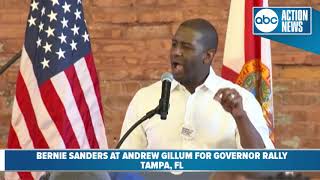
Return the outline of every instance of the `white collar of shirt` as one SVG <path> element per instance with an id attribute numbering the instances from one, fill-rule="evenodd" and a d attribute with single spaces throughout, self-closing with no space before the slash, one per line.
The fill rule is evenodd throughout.
<path id="1" fill-rule="evenodd" d="M 206 79 L 204 83 L 197 87 L 195 91 L 196 91 L 203 88 L 207 88 L 211 91 L 213 92 L 215 91 L 215 87 L 214 89 L 216 82 L 217 84 L 217 76 L 213 70 L 211 66 L 210 67 L 209 74 Z M 174 79 L 172 82 L 171 91 L 171 92 L 177 88 L 185 88 L 184 86 L 179 83 L 179 82 Z"/>

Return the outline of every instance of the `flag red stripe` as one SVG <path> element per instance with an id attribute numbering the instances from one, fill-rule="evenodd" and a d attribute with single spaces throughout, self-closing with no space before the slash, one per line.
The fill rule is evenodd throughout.
<path id="1" fill-rule="evenodd" d="M 18 138 L 14 129 L 11 124 L 10 127 L 8 139 L 8 148 L 11 149 L 21 149 L 21 148 Z M 20 178 L 20 179 L 25 180 L 32 180 L 34 179 L 31 174 L 30 172 L 18 172 L 18 174 Z"/>
<path id="2" fill-rule="evenodd" d="M 103 111 L 101 100 L 101 96 L 99 87 L 100 87 L 96 70 L 94 63 L 93 57 L 91 52 L 89 54 L 85 56 L 85 58 L 88 70 L 89 70 L 90 76 L 93 83 L 94 88 L 96 96 L 97 96 L 98 103 L 100 108 L 100 112 L 101 114 L 102 120 L 104 120 Z"/>
<path id="3" fill-rule="evenodd" d="M 21 180 L 33 180 L 34 179 L 32 175 L 31 176 L 31 172 L 18 172 L 18 174 Z"/>
<path id="4" fill-rule="evenodd" d="M 21 149 L 21 148 L 18 138 L 14 129 L 11 124 L 10 127 L 8 138 L 8 142 L 7 147 L 10 149 Z"/>
<path id="5" fill-rule="evenodd" d="M 24 118 L 32 141 L 35 148 L 39 149 L 40 148 L 49 148 L 49 147 L 37 123 L 36 117 L 35 114 L 27 88 L 23 78 L 20 72 L 19 71 L 17 82 L 17 93 L 16 97 L 18 106 L 19 106 Z"/>
<path id="6" fill-rule="evenodd" d="M 251 1 L 246 0 L 245 3 L 245 32 L 244 36 L 245 46 L 244 44 L 245 50 L 245 62 L 247 62 L 254 59 L 261 59 L 261 38 L 258 36 L 253 35 L 252 28 L 252 15 L 253 9 L 251 9 L 255 6 L 262 6 L 262 1 L 260 0 L 249 0 Z"/>
<path id="7" fill-rule="evenodd" d="M 99 145 L 97 139 L 95 135 L 91 117 L 89 111 L 90 111 L 88 106 L 86 102 L 84 94 L 81 88 L 80 82 L 76 74 L 75 68 L 74 66 L 70 66 L 65 72 L 66 75 L 71 87 L 73 95 L 75 98 L 75 100 L 84 124 L 86 133 L 90 147 L 91 148 L 99 148 Z"/>
<path id="8" fill-rule="evenodd" d="M 239 74 L 228 67 L 224 65 L 223 65 L 221 73 L 221 75 L 223 78 L 232 82 L 236 82 L 237 78 Z"/>
<path id="9" fill-rule="evenodd" d="M 69 120 L 63 105 L 57 93 L 54 88 L 53 83 L 49 80 L 45 82 L 40 86 L 40 90 L 41 96 L 50 116 L 54 122 L 63 140 L 66 147 L 67 148 L 79 148 L 79 144 L 76 137 Z"/>

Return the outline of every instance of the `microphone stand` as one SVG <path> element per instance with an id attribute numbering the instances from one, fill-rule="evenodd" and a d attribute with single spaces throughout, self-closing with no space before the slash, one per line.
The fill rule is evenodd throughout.
<path id="1" fill-rule="evenodd" d="M 156 108 L 146 113 L 146 115 L 144 116 L 132 126 L 130 128 L 123 136 L 119 141 L 117 145 L 116 144 L 116 149 L 119 149 L 120 148 L 122 144 L 132 131 L 139 125 L 143 122 L 152 117 L 156 114 L 159 114 L 159 106 L 156 107 Z"/>
<path id="2" fill-rule="evenodd" d="M 21 50 L 11 58 L 5 65 L 0 68 L 0 75 L 2 74 L 14 63 L 21 57 L 22 50 Z"/>

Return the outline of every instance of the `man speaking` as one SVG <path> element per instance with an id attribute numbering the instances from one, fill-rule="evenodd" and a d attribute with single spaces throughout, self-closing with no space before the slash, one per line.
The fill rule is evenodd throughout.
<path id="1" fill-rule="evenodd" d="M 136 149 L 211 149 L 223 148 L 232 149 L 252 148 L 257 149 L 274 147 L 269 137 L 269 131 L 261 109 L 260 105 L 251 93 L 239 86 L 216 75 L 211 66 L 214 57 L 217 49 L 218 41 L 217 33 L 214 27 L 208 22 L 202 19 L 192 19 L 184 22 L 180 25 L 172 40 L 172 45 L 170 53 L 171 69 L 174 79 L 172 82 L 170 90 L 170 105 L 166 120 L 161 120 L 159 115 L 154 116 L 137 127 L 122 144 L 121 148 Z M 161 80 L 149 86 L 141 89 L 140 89 L 133 98 L 129 105 L 122 128 L 121 136 L 148 111 L 155 108 L 159 103 L 161 92 Z"/>

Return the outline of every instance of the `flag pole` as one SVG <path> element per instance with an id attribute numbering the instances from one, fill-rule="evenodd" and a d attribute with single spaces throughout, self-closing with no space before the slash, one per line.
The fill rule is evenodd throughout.
<path id="1" fill-rule="evenodd" d="M 7 62 L 5 65 L 0 68 L 0 75 L 1 75 L 13 64 L 21 57 L 22 50 L 21 50 L 17 53 L 8 61 Z"/>

